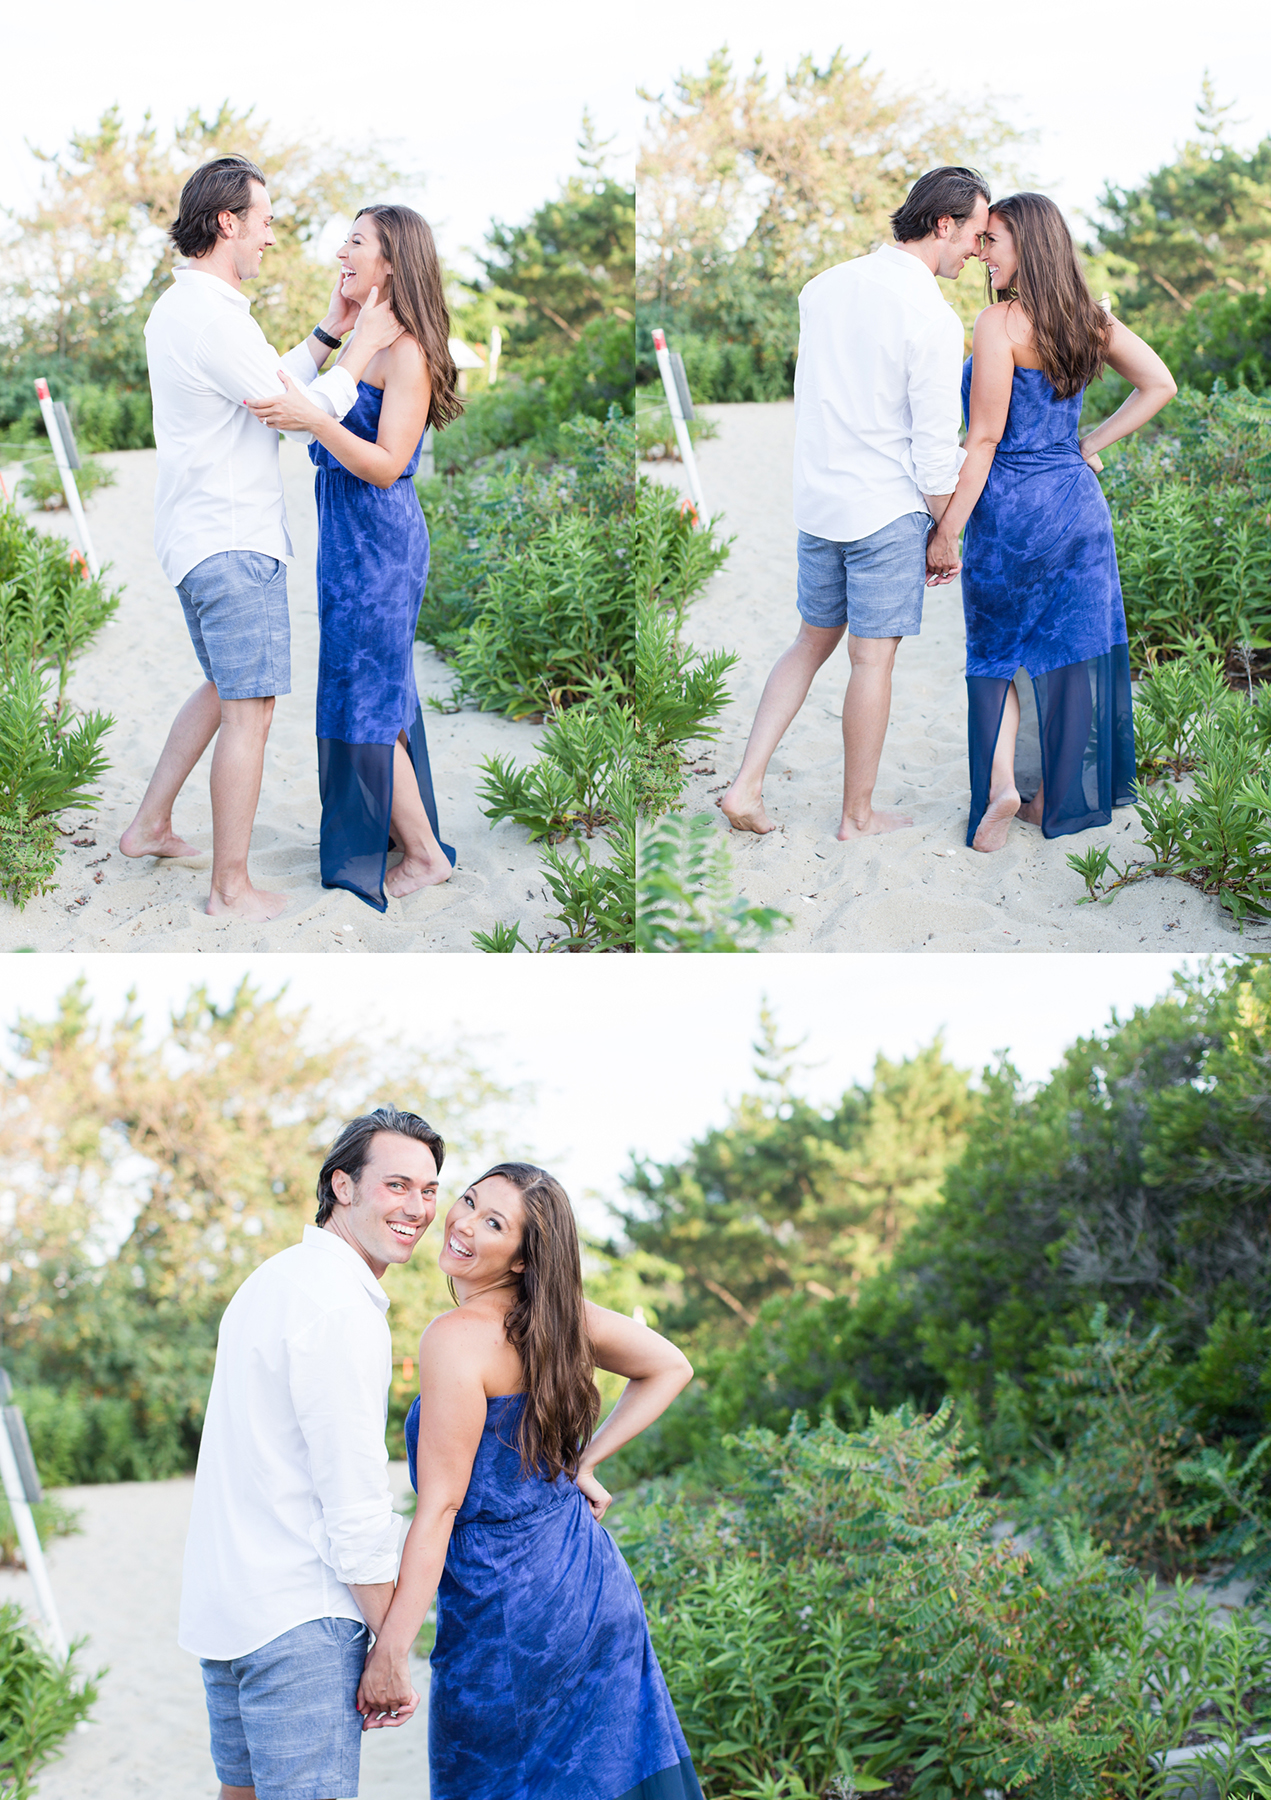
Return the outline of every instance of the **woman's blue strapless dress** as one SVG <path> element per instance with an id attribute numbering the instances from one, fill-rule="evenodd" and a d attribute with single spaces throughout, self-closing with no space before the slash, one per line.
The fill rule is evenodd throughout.
<path id="1" fill-rule="evenodd" d="M 320 861 L 323 887 L 347 889 L 381 912 L 387 910 L 383 884 L 389 848 L 395 742 L 403 732 L 423 803 L 434 833 L 440 836 L 424 727 L 414 679 L 413 654 L 415 630 L 428 572 L 430 539 L 412 478 L 419 464 L 419 445 L 396 483 L 384 490 L 349 473 L 325 447 L 314 441 L 308 451 L 315 466 L 319 537 L 317 569 L 320 631 L 317 727 L 321 805 Z M 341 423 L 365 441 L 376 441 L 383 391 L 359 381 L 356 404 Z M 456 852 L 442 845 L 453 865 Z"/>
<path id="2" fill-rule="evenodd" d="M 456 1520 L 438 1593 L 429 1718 L 431 1800 L 637 1800 L 702 1800 L 700 1787 L 652 1645 L 638 1588 L 616 1545 L 572 1481 L 522 1477 L 515 1435 L 524 1396 L 491 1398 L 467 1494 Z M 419 1403 L 416 1398 L 405 1423 L 412 1486 L 416 1481 Z"/>
<path id="3" fill-rule="evenodd" d="M 970 846 L 988 803 L 991 768 L 1008 687 L 1021 667 L 1031 676 L 1037 709 L 1041 777 L 1044 783 L 1042 831 L 1048 839 L 1110 822 L 1112 808 L 1133 802 L 1135 762 L 1126 626 L 1109 511 L 1095 474 L 1080 454 L 1077 432 L 1082 396 L 1060 399 L 1042 370 L 1015 368 L 1007 423 L 982 494 L 965 527 L 962 590 L 966 622 L 971 802 L 967 841 Z M 963 413 L 968 419 L 972 358 L 966 358 L 962 384 Z"/>

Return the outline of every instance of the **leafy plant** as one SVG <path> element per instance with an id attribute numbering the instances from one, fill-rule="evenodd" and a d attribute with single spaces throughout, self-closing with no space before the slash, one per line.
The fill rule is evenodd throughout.
<path id="1" fill-rule="evenodd" d="M 28 465 L 18 488 L 19 492 L 45 510 L 65 508 L 66 502 L 60 469 L 52 456 L 46 456 Z M 116 484 L 115 471 L 91 456 L 83 461 L 74 478 L 81 500 L 87 501 L 97 490 Z"/>
<path id="2" fill-rule="evenodd" d="M 36 1790 L 34 1778 L 39 1769 L 56 1755 L 59 1744 L 89 1712 L 97 1700 L 96 1679 L 77 1681 L 73 1655 L 64 1666 L 57 1664 L 23 1621 L 19 1608 L 10 1602 L 0 1606 L 0 1763 L 8 1800 L 29 1800 Z"/>
<path id="3" fill-rule="evenodd" d="M 101 580 L 91 578 L 82 557 L 59 541 L 33 530 L 12 506 L 0 506 L 0 678 L 9 678 L 22 665 L 41 673 L 57 671 L 57 706 L 63 703 L 70 666 L 117 610 L 120 593 L 107 589 Z"/>
<path id="4" fill-rule="evenodd" d="M 1195 1455 L 1178 1462 L 1173 1473 L 1180 1484 L 1192 1493 L 1192 1505 L 1183 1509 L 1182 1524 L 1206 1532 L 1208 1557 L 1216 1561 L 1232 1560 L 1228 1580 L 1253 1582 L 1253 1597 L 1264 1598 L 1271 1589 L 1271 1436 L 1266 1436 L 1242 1456 L 1237 1446 L 1202 1446 Z"/>
<path id="5" fill-rule="evenodd" d="M 46 1496 L 43 1500 L 33 1505 L 31 1511 L 41 1542 L 46 1543 L 52 1538 L 76 1534 L 80 1530 L 79 1514 L 51 1496 Z M 0 1491 L 0 1567 L 13 1567 L 24 1566 L 17 1530 L 6 1495 Z"/>
<path id="6" fill-rule="evenodd" d="M 639 848 L 636 948 L 646 952 L 726 952 L 755 951 L 792 921 L 776 908 L 754 906 L 734 894 L 731 860 L 724 840 L 711 816 L 701 813 L 690 820 L 673 812 L 641 836 Z"/>
<path id="7" fill-rule="evenodd" d="M 48 891 L 57 865 L 53 821 L 66 808 L 96 805 L 93 789 L 107 766 L 100 744 L 114 720 L 96 712 L 70 726 L 60 723 L 46 705 L 41 680 L 29 665 L 16 667 L 0 685 L 0 888 L 21 908 L 32 895 Z"/>

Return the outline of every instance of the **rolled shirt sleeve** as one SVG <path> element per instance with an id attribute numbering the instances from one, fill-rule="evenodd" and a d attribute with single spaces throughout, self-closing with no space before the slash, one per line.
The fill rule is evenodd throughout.
<path id="1" fill-rule="evenodd" d="M 322 1512 L 309 1533 L 315 1549 L 342 1583 L 373 1584 L 394 1581 L 398 1568 L 399 1522 L 393 1511 L 384 1435 L 386 1374 L 392 1351 L 386 1322 L 359 1306 L 328 1312 L 292 1342 L 289 1359 L 289 1385 L 296 1416 L 308 1450 L 312 1483 Z"/>
<path id="2" fill-rule="evenodd" d="M 912 429 L 912 453 L 916 481 L 924 495 L 952 494 L 965 454 L 959 443 L 962 325 L 950 308 L 915 345 L 909 364 L 908 392 Z"/>

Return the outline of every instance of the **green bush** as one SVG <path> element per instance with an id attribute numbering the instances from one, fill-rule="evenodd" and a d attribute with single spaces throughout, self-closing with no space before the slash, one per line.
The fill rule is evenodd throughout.
<path id="1" fill-rule="evenodd" d="M 32 1505 L 31 1512 L 41 1543 L 46 1544 L 54 1537 L 74 1535 L 79 1531 L 79 1514 L 51 1496 L 46 1496 L 43 1500 Z M 0 1491 L 0 1567 L 21 1567 L 24 1563 L 17 1529 L 6 1494 Z"/>
<path id="2" fill-rule="evenodd" d="M 97 798 L 93 790 L 107 766 L 100 742 L 114 722 L 107 714 L 91 713 L 74 725 L 62 724 L 47 706 L 41 680 L 30 668 L 19 667 L 0 684 L 0 888 L 20 909 L 32 895 L 50 891 L 56 866 L 55 818 L 69 807 L 95 807 Z"/>
<path id="3" fill-rule="evenodd" d="M 51 455 L 27 465 L 27 471 L 18 485 L 18 493 L 31 500 L 44 510 L 56 510 L 65 507 L 65 492 L 59 467 Z M 116 478 L 113 470 L 90 456 L 75 473 L 76 488 L 82 501 L 87 501 L 100 488 L 114 485 Z"/>
<path id="4" fill-rule="evenodd" d="M 1253 1673 L 1266 1651 L 1258 1623 L 1219 1626 L 1185 1589 L 1165 1608 L 1143 1593 L 1131 1566 L 1062 1520 L 1028 1553 L 994 1538 L 995 1509 L 980 1498 L 981 1471 L 965 1452 L 950 1406 L 928 1419 L 901 1408 L 848 1433 L 827 1420 L 812 1431 L 798 1418 L 783 1438 L 752 1429 L 733 1442 L 735 1476 L 717 1498 L 651 1494 L 643 1503 L 619 1502 L 617 1528 L 646 1598 L 654 1641 L 708 1797 L 841 1795 L 896 1781 L 899 1791 L 944 1799 L 996 1789 L 1036 1796 L 1151 1795 L 1161 1790 L 1153 1759 L 1199 1727 L 1203 1736 L 1238 1738 L 1263 1722 L 1271 1698 Z"/>
<path id="5" fill-rule="evenodd" d="M 24 521 L 14 506 L 0 506 L 0 677 L 8 679 L 23 666 L 39 673 L 57 671 L 59 709 L 65 692 L 70 666 L 118 609 L 120 591 L 109 589 L 101 578 L 91 578 L 81 555 L 55 537 L 45 536 Z"/>
<path id="6" fill-rule="evenodd" d="M 709 814 L 688 819 L 673 812 L 640 838 L 638 852 L 636 946 L 639 951 L 661 953 L 756 952 L 790 920 L 775 908 L 753 906 L 734 893 L 732 866 L 725 839 Z"/>
<path id="7" fill-rule="evenodd" d="M 44 1485 L 53 1487 L 167 1478 L 193 1468 L 206 1392 L 206 1373 L 201 1370 L 193 1383 L 199 1417 L 193 1421 L 177 1397 L 164 1393 L 160 1382 L 154 1381 L 150 1393 L 132 1398 L 119 1394 L 96 1395 L 72 1388 L 58 1389 L 38 1383 L 22 1383 L 16 1397 L 24 1412 L 35 1460 Z"/>
<path id="8" fill-rule="evenodd" d="M 1131 644 L 1142 653 L 1158 648 L 1174 653 L 1196 636 L 1210 634 L 1222 655 L 1237 646 L 1271 647 L 1271 533 L 1266 529 L 1271 508 L 1271 400 L 1242 389 L 1230 393 L 1217 381 L 1210 396 L 1183 391 L 1170 405 L 1159 433 L 1113 448 L 1102 482 L 1111 510 Z"/>
<path id="9" fill-rule="evenodd" d="M 24 1621 L 18 1607 L 8 1602 L 0 1607 L 0 1764 L 6 1800 L 29 1800 L 35 1792 L 35 1774 L 56 1755 L 63 1740 L 89 1713 L 98 1698 L 94 1680 L 77 1681 L 73 1658 L 62 1667 L 47 1653 Z"/>

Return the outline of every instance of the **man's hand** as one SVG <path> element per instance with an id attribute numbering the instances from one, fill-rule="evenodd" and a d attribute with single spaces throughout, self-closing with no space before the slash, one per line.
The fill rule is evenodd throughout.
<path id="1" fill-rule="evenodd" d="M 946 585 L 957 577 L 963 566 L 958 551 L 956 535 L 938 527 L 929 533 L 926 556 L 927 571 L 926 586 Z"/>
<path id="2" fill-rule="evenodd" d="M 295 384 L 285 370 L 279 368 L 279 375 L 287 391 L 283 394 L 270 396 L 259 400 L 248 400 L 243 402 L 263 424 L 275 429 L 312 431 L 315 423 L 327 421 L 330 416 L 308 398 L 304 390 Z"/>
<path id="3" fill-rule="evenodd" d="M 597 1479 L 593 1470 L 580 1467 L 575 1477 L 575 1484 L 587 1499 L 593 1515 L 597 1521 L 602 1519 L 612 1500 L 612 1496 Z"/>
<path id="4" fill-rule="evenodd" d="M 408 1652 L 390 1649 L 380 1637 L 367 1657 L 357 1695 L 357 1709 L 363 1716 L 363 1729 L 405 1723 L 420 1702 L 411 1680 Z"/>

